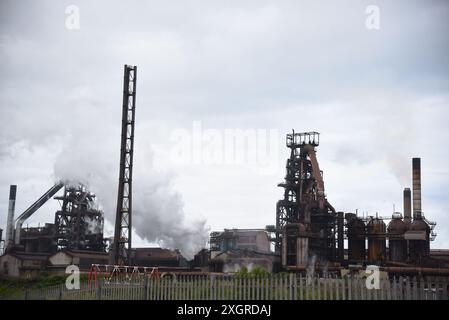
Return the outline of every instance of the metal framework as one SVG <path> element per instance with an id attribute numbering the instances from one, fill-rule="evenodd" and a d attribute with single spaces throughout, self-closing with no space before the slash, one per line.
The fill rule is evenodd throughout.
<path id="1" fill-rule="evenodd" d="M 124 65 L 124 72 L 123 100 L 122 117 L 121 144 L 119 181 L 116 216 L 114 241 L 113 250 L 113 260 L 116 265 L 130 265 L 132 218 L 132 177 L 133 161 L 134 139 L 135 115 L 135 104 L 137 71 L 137 66 Z"/>
<path id="2" fill-rule="evenodd" d="M 27 219 L 32 215 L 43 205 L 54 195 L 65 185 L 61 182 L 57 182 L 56 184 L 47 191 L 34 203 L 17 218 L 15 224 L 16 225 L 15 230 L 15 243 L 17 246 L 20 245 L 21 237 L 21 232 L 23 223 Z"/>
<path id="3" fill-rule="evenodd" d="M 309 239 L 310 255 L 316 255 L 319 260 L 335 261 L 336 257 L 336 213 L 334 209 L 328 202 L 325 196 L 323 178 L 317 161 L 315 147 L 319 145 L 319 133 L 315 132 L 297 133 L 287 134 L 286 146 L 290 149 L 290 156 L 287 160 L 285 181 L 277 185 L 284 188 L 284 198 L 278 201 L 276 207 L 276 227 L 275 248 L 277 253 L 281 253 L 282 247 L 282 234 L 284 229 L 287 224 L 294 224 L 301 223 L 305 228 L 305 233 Z"/>
<path id="4" fill-rule="evenodd" d="M 82 185 L 65 187 L 63 196 L 54 198 L 61 201 L 61 209 L 55 213 L 55 220 L 57 244 L 59 249 L 64 248 L 78 250 L 101 251 L 105 251 L 105 245 L 103 235 L 104 220 L 102 211 L 96 209 L 94 201 L 95 195 L 86 190 Z"/>
<path id="5" fill-rule="evenodd" d="M 93 287 L 98 288 L 99 280 L 105 285 L 122 284 L 140 284 L 145 277 L 153 278 L 157 279 L 161 277 L 160 271 L 158 267 L 127 266 L 92 264 L 88 276 L 88 287 L 91 288 Z"/>

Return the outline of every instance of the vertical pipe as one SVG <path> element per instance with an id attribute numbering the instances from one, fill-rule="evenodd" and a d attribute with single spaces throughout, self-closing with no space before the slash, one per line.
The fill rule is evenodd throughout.
<path id="1" fill-rule="evenodd" d="M 338 244 L 338 260 L 340 263 L 343 262 L 344 258 L 344 213 L 342 212 L 338 212 L 337 217 L 337 228 L 338 240 L 337 238 Z"/>
<path id="2" fill-rule="evenodd" d="M 15 185 L 11 185 L 10 188 L 9 199 L 9 203 L 7 219 L 6 239 L 5 240 L 5 249 L 7 249 L 13 244 L 14 238 L 13 240 L 14 228 L 14 222 L 15 206 L 16 196 L 17 186 Z"/>
<path id="3" fill-rule="evenodd" d="M 405 222 L 410 223 L 411 221 L 411 192 L 410 188 L 404 188 L 403 195 L 403 202 L 404 220 Z"/>
<path id="4" fill-rule="evenodd" d="M 412 172 L 413 194 L 413 218 L 416 219 L 422 219 L 421 210 L 421 163 L 420 158 L 413 158 L 412 161 Z"/>

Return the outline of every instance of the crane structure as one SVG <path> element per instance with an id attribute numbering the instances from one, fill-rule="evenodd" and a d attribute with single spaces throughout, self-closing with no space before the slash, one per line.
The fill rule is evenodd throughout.
<path id="1" fill-rule="evenodd" d="M 132 183 L 133 161 L 134 139 L 135 117 L 135 105 L 136 90 L 137 70 L 137 66 L 124 65 L 124 72 L 123 96 L 122 113 L 121 143 L 119 180 L 116 215 L 112 260 L 115 265 L 130 265 L 131 255 L 132 209 Z"/>

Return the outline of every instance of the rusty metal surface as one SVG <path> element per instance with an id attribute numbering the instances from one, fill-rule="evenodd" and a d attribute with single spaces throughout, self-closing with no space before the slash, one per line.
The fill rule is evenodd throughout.
<path id="1" fill-rule="evenodd" d="M 319 133 L 315 132 L 295 133 L 287 134 L 287 146 L 290 150 L 290 156 L 287 160 L 285 182 L 279 184 L 284 190 L 284 197 L 276 203 L 276 239 L 275 248 L 277 253 L 290 255 L 295 252 L 301 256 L 315 256 L 318 260 L 333 261 L 337 260 L 336 245 L 336 233 L 337 225 L 336 212 L 326 199 L 323 179 L 316 155 L 316 148 L 319 143 Z M 307 231 L 308 245 L 302 247 L 309 252 L 293 250 L 286 250 L 281 246 L 286 245 L 293 248 L 297 245 L 297 241 L 289 238 L 287 242 L 283 237 L 284 226 L 294 224 L 301 223 Z M 283 261 L 288 265 L 297 263 L 298 257 L 284 258 Z"/>
<path id="2" fill-rule="evenodd" d="M 385 224 L 382 219 L 376 218 L 372 218 L 367 225 L 368 247 L 368 261 L 375 262 L 384 261 L 386 257 L 386 228 Z"/>
<path id="3" fill-rule="evenodd" d="M 393 218 L 388 225 L 387 230 L 389 241 L 389 260 L 396 262 L 407 262 L 407 243 L 404 239 L 404 234 L 408 228 L 405 222 L 398 218 Z"/>
<path id="4" fill-rule="evenodd" d="M 137 66 L 124 65 L 124 72 L 123 94 L 122 117 L 121 142 L 119 181 L 115 226 L 113 250 L 112 259 L 115 264 L 122 265 L 131 264 L 131 245 L 132 223 L 132 182 L 133 164 L 134 142 L 135 114 L 135 106 L 137 71 Z"/>
<path id="5" fill-rule="evenodd" d="M 365 224 L 362 219 L 355 216 L 351 216 L 351 214 L 347 214 L 346 216 L 348 220 L 347 226 L 348 244 L 348 259 L 351 261 L 362 261 L 366 259 L 366 228 Z"/>
<path id="6" fill-rule="evenodd" d="M 421 159 L 419 158 L 413 158 L 412 161 L 412 174 L 413 196 L 413 218 L 416 219 L 420 219 L 421 217 L 422 212 L 421 203 Z"/>
<path id="7" fill-rule="evenodd" d="M 14 239 L 14 224 L 15 206 L 16 196 L 17 186 L 15 185 L 11 185 L 10 187 L 9 200 L 8 210 L 7 221 L 6 229 L 5 242 L 5 250 L 7 250 L 13 245 Z"/>
<path id="8" fill-rule="evenodd" d="M 405 274 L 416 274 L 431 275 L 435 275 L 448 276 L 449 274 L 449 269 L 447 268 L 431 268 L 411 267 L 381 267 L 380 269 L 381 271 L 385 271 L 390 273 Z"/>
<path id="9" fill-rule="evenodd" d="M 337 258 L 338 262 L 342 263 L 344 260 L 344 212 L 338 212 L 337 215 Z"/>
<path id="10" fill-rule="evenodd" d="M 403 205 L 404 217 L 404 221 L 406 224 L 410 224 L 411 222 L 411 192 L 410 188 L 404 188 L 403 195 Z"/>
<path id="11" fill-rule="evenodd" d="M 417 264 L 420 264 L 424 258 L 428 256 L 430 252 L 430 228 L 428 224 L 424 220 L 420 219 L 416 219 L 410 224 L 409 232 L 421 233 L 425 233 L 425 240 L 420 240 L 417 237 L 416 240 L 409 240 L 409 244 L 410 260 Z"/>

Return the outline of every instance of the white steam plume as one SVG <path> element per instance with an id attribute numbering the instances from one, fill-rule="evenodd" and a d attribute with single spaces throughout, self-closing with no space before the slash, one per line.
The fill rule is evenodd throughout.
<path id="1" fill-rule="evenodd" d="M 155 171 L 152 166 L 152 154 L 148 147 L 136 145 L 136 150 L 142 150 L 135 153 L 133 179 L 133 230 L 143 239 L 160 244 L 163 248 L 179 249 L 186 258 L 191 259 L 196 252 L 205 247 L 208 236 L 208 230 L 205 219 L 193 221 L 188 220 L 183 207 L 182 197 L 178 192 L 174 191 L 171 183 L 172 177 L 168 174 Z M 118 166 L 119 160 L 118 149 L 115 143 L 111 143 L 111 138 L 106 136 L 93 142 L 91 136 L 83 137 L 83 133 L 70 139 L 58 157 L 54 166 L 55 179 L 86 185 L 90 191 L 96 194 L 98 203 L 105 214 L 105 218 L 114 226 L 117 197 L 118 179 Z M 135 155 L 143 155 L 140 159 Z"/>

